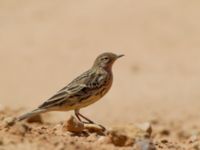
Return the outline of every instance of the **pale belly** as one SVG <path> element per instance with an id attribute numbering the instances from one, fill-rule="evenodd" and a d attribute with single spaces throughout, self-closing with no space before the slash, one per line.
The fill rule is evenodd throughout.
<path id="1" fill-rule="evenodd" d="M 112 82 L 111 82 L 106 89 L 100 89 L 96 94 L 91 96 L 86 99 L 84 99 L 80 101 L 79 101 L 76 99 L 72 100 L 77 102 L 73 103 L 75 104 L 70 105 L 66 105 L 61 108 L 59 108 L 59 111 L 68 111 L 78 109 L 80 109 L 84 107 L 88 107 L 87 106 L 92 104 L 101 99 L 109 90 L 112 84 Z"/>
<path id="2" fill-rule="evenodd" d="M 87 106 L 92 104 L 101 99 L 103 97 L 97 96 L 93 96 L 95 97 L 92 97 L 77 103 L 67 109 L 71 110 L 78 109 L 85 107 L 87 107 Z"/>

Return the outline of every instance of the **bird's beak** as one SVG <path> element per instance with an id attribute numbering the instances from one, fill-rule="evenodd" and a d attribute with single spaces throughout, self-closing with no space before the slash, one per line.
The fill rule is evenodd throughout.
<path id="1" fill-rule="evenodd" d="M 118 54 L 117 59 L 124 56 L 123 54 L 119 55 Z"/>

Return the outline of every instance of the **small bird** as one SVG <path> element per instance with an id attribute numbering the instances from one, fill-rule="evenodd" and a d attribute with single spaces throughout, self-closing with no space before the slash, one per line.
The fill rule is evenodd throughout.
<path id="1" fill-rule="evenodd" d="M 76 116 L 78 120 L 84 123 L 91 123 L 91 124 L 95 123 L 80 113 L 80 109 L 94 103 L 104 96 L 109 90 L 111 87 L 113 81 L 112 66 L 113 64 L 116 60 L 125 55 L 117 55 L 113 53 L 106 52 L 98 56 L 95 61 L 93 65 L 90 69 L 79 76 L 66 86 L 60 90 L 58 92 L 43 103 L 37 108 L 30 112 L 20 116 L 16 118 L 17 122 L 34 116 L 45 112 L 54 111 L 65 111 L 74 110 Z"/>

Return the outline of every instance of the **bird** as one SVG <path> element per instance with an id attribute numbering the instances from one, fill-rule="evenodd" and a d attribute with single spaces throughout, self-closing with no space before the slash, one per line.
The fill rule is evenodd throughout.
<path id="1" fill-rule="evenodd" d="M 91 68 L 73 80 L 66 86 L 60 90 L 54 95 L 45 101 L 35 109 L 32 111 L 24 114 L 16 118 L 17 121 L 21 121 L 46 112 L 53 111 L 67 111 L 74 110 L 75 115 L 80 122 L 94 124 L 94 122 L 80 113 L 80 109 L 88 106 L 94 103 L 100 99 L 108 92 L 111 87 L 113 82 L 113 78 L 112 67 L 115 61 L 125 55 L 122 55 L 124 54 L 118 55 L 110 52 L 106 52 L 101 54 L 95 59 L 95 60 Z"/>

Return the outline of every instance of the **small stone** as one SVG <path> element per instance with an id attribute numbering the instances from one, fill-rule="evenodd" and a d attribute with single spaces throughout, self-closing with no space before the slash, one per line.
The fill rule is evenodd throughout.
<path id="1" fill-rule="evenodd" d="M 152 132 L 152 128 L 150 123 L 148 122 L 144 123 L 135 125 L 137 126 L 144 131 L 149 133 L 150 136 Z"/>
<path id="2" fill-rule="evenodd" d="M 114 130 L 109 133 L 109 137 L 111 142 L 112 143 L 116 146 L 125 146 L 125 144 L 127 140 L 128 137 L 124 134 L 116 130 Z"/>
<path id="3" fill-rule="evenodd" d="M 180 139 L 182 139 L 186 140 L 190 138 L 191 137 L 191 133 L 188 131 L 184 130 L 180 130 L 177 134 L 177 137 Z"/>
<path id="4" fill-rule="evenodd" d="M 170 135 L 170 131 L 167 129 L 162 129 L 160 132 L 161 135 L 164 136 L 169 136 Z"/>
<path id="5" fill-rule="evenodd" d="M 101 136 L 98 140 L 97 142 L 100 144 L 108 144 L 112 143 L 110 138 L 107 136 Z"/>
<path id="6" fill-rule="evenodd" d="M 32 123 L 43 123 L 41 115 L 37 115 L 32 117 L 31 117 L 27 119 L 27 122 Z"/>
<path id="7" fill-rule="evenodd" d="M 76 120 L 74 116 L 71 116 L 68 121 L 63 124 L 63 131 L 66 131 L 78 133 L 82 132 L 84 129 L 84 124 L 77 120 L 77 118 Z"/>
<path id="8" fill-rule="evenodd" d="M 117 126 L 112 128 L 112 129 L 108 131 L 108 133 L 110 140 L 114 145 L 119 146 L 132 146 L 134 143 L 136 139 L 145 139 L 150 137 L 150 134 L 152 130 L 149 130 L 150 126 L 146 124 L 144 125 L 146 126 L 139 127 L 136 125 L 131 124 L 129 125 Z"/>
<path id="9" fill-rule="evenodd" d="M 151 124 L 156 125 L 160 124 L 159 123 L 159 120 L 155 118 L 150 120 Z"/>
<path id="10" fill-rule="evenodd" d="M 0 146 L 4 144 L 3 139 L 0 139 Z"/>
<path id="11" fill-rule="evenodd" d="M 163 139 L 162 138 L 161 143 L 165 144 L 169 142 L 168 141 L 167 139 Z"/>
<path id="12" fill-rule="evenodd" d="M 186 148 L 189 150 L 200 150 L 200 143 L 199 142 L 195 142 L 191 144 Z"/>
<path id="13" fill-rule="evenodd" d="M 16 118 L 12 117 L 8 117 L 4 119 L 3 122 L 3 123 L 5 127 L 12 126 L 15 124 Z"/>
<path id="14" fill-rule="evenodd" d="M 193 143 L 197 141 L 198 139 L 197 135 L 194 135 L 189 138 L 189 143 Z"/>
<path id="15" fill-rule="evenodd" d="M 85 124 L 84 126 L 87 131 L 88 129 L 88 131 L 93 133 L 94 132 L 98 133 L 102 133 L 105 129 L 100 126 L 97 124 Z"/>
<path id="16" fill-rule="evenodd" d="M 140 140 L 136 140 L 134 146 L 133 145 L 133 150 L 156 150 L 155 146 L 153 144 L 150 139 L 138 139 Z"/>

